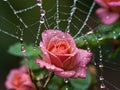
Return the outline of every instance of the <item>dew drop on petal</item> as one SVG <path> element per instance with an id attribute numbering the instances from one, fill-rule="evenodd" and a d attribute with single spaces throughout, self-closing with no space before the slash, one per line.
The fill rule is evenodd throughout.
<path id="1" fill-rule="evenodd" d="M 106 19 L 109 19 L 111 17 L 107 16 L 106 15 Z"/>

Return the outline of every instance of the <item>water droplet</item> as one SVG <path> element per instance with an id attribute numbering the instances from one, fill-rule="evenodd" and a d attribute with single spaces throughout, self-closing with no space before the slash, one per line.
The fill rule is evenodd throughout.
<path id="1" fill-rule="evenodd" d="M 70 32 L 70 30 L 68 26 L 65 31 L 68 33 Z"/>
<path id="2" fill-rule="evenodd" d="M 36 50 L 36 44 L 34 47 L 34 50 Z"/>
<path id="3" fill-rule="evenodd" d="M 42 0 L 37 0 L 37 5 L 40 6 L 42 5 Z"/>
<path id="4" fill-rule="evenodd" d="M 109 19 L 111 17 L 107 16 L 106 15 L 106 19 Z"/>
<path id="5" fill-rule="evenodd" d="M 68 90 L 68 88 L 67 86 L 65 90 Z"/>
<path id="6" fill-rule="evenodd" d="M 100 76 L 100 81 L 104 80 L 103 76 Z"/>
<path id="7" fill-rule="evenodd" d="M 66 85 L 66 86 L 65 90 L 68 90 L 68 82 L 69 82 L 68 78 L 65 78 L 64 81 Z"/>
<path id="8" fill-rule="evenodd" d="M 65 36 L 62 36 L 62 38 L 65 38 Z"/>
<path id="9" fill-rule="evenodd" d="M 94 63 L 95 67 L 97 65 L 95 61 Z"/>
<path id="10" fill-rule="evenodd" d="M 102 68 L 104 67 L 103 64 L 100 64 L 99 67 Z"/>
<path id="11" fill-rule="evenodd" d="M 8 0 L 4 0 L 2 1 L 6 1 Z"/>
<path id="12" fill-rule="evenodd" d="M 52 67 L 48 66 L 45 68 L 49 69 Z"/>
<path id="13" fill-rule="evenodd" d="M 43 24 L 44 22 L 44 17 L 41 17 L 40 19 L 40 23 Z"/>
<path id="14" fill-rule="evenodd" d="M 68 78 L 64 79 L 64 81 L 67 85 L 68 82 L 68 79 L 66 79 Z"/>
<path id="15" fill-rule="evenodd" d="M 46 10 L 42 9 L 40 11 L 42 18 L 45 14 L 45 11 Z"/>
<path id="16" fill-rule="evenodd" d="M 106 90 L 106 86 L 103 84 L 101 84 L 101 88 L 102 90 Z"/>
<path id="17" fill-rule="evenodd" d="M 21 50 L 22 52 L 26 52 L 26 50 L 22 45 Z"/>

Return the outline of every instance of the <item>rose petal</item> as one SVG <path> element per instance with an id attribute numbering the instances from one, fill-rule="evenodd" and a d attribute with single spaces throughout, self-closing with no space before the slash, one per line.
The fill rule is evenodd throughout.
<path id="1" fill-rule="evenodd" d="M 74 76 L 72 77 L 77 78 L 85 78 L 86 76 L 86 69 L 88 68 L 84 67 L 85 68 L 78 67 L 77 69 L 76 67 L 76 72 Z"/>
<path id="2" fill-rule="evenodd" d="M 20 71 L 24 73 L 27 73 L 28 75 L 28 71 L 29 69 L 27 67 L 23 66 L 19 68 Z"/>
<path id="3" fill-rule="evenodd" d="M 64 70 L 68 70 L 73 69 L 74 65 L 74 61 L 75 61 L 73 57 L 69 57 L 68 59 L 64 61 L 63 66 Z"/>
<path id="4" fill-rule="evenodd" d="M 96 13 L 103 23 L 107 25 L 114 23 L 119 17 L 120 15 L 118 13 L 112 12 L 108 10 L 103 8 L 100 8 L 96 10 Z"/>
<path id="5" fill-rule="evenodd" d="M 31 83 L 30 87 L 33 83 L 32 84 L 31 80 L 29 76 L 26 72 L 23 72 L 21 71 L 22 67 L 19 69 L 15 69 L 11 70 L 7 78 L 7 80 L 5 84 L 7 89 L 15 89 L 16 90 L 20 87 L 25 83 L 27 82 L 31 82 Z M 17 77 L 19 78 L 16 78 Z M 28 86 L 29 86 L 29 85 L 28 84 Z M 34 90 L 34 89 L 33 88 L 33 90 Z"/>
<path id="6" fill-rule="evenodd" d="M 85 66 L 90 62 L 92 55 L 93 54 L 87 51 L 88 50 L 78 49 L 76 56 L 74 57 L 75 59 L 75 63 L 74 64 L 76 65 L 73 65 L 77 67 L 76 68 L 79 66 L 83 67 L 87 67 Z"/>
<path id="7" fill-rule="evenodd" d="M 54 37 L 57 35 L 63 36 L 65 34 L 61 31 L 57 30 L 45 30 L 42 34 L 42 40 L 45 46 L 47 46 L 48 42 Z"/>
<path id="8" fill-rule="evenodd" d="M 109 8 L 105 2 L 104 0 L 94 0 L 96 3 L 105 8 Z"/>
<path id="9" fill-rule="evenodd" d="M 113 6 L 120 6 L 120 1 L 110 1 L 112 2 L 108 2 L 108 5 L 112 7 Z"/>
<path id="10" fill-rule="evenodd" d="M 62 39 L 58 38 L 54 37 L 56 38 L 52 38 L 48 44 L 48 46 L 46 48 L 47 50 L 53 53 L 55 52 L 55 54 L 61 53 L 62 54 L 67 54 L 67 50 L 70 49 L 70 46 L 67 40 L 66 39 Z M 63 51 L 62 49 L 60 53 L 60 51 L 57 53 L 56 49 L 58 49 L 54 47 L 58 45 L 56 44 L 61 44 L 59 43 L 64 43 L 66 47 Z M 54 51 L 53 52 L 53 50 L 54 50 Z"/>
<path id="11" fill-rule="evenodd" d="M 40 46 L 43 53 L 43 60 L 48 63 L 51 63 L 50 58 L 48 52 L 44 46 L 45 45 L 41 42 L 40 41 Z"/>
<path id="12" fill-rule="evenodd" d="M 11 82 L 14 76 L 14 73 L 18 73 L 18 71 L 14 69 L 13 70 L 12 69 L 7 77 L 7 81 L 5 83 L 6 88 L 9 89 L 13 88 L 14 86 Z"/>
<path id="13" fill-rule="evenodd" d="M 53 65 L 47 63 L 42 60 L 38 59 L 34 61 L 38 64 L 39 64 L 40 68 L 45 68 L 49 70 L 50 71 L 54 72 L 58 71 L 62 71 L 64 70 Z"/>
<path id="14" fill-rule="evenodd" d="M 75 72 L 76 71 L 64 71 L 60 72 L 55 72 L 55 75 L 59 76 L 57 77 L 66 78 L 70 78 L 74 76 Z"/>
<path id="15" fill-rule="evenodd" d="M 63 66 L 63 65 L 59 58 L 50 52 L 48 51 L 50 57 L 51 63 L 52 64 L 56 66 L 57 67 L 62 68 Z"/>

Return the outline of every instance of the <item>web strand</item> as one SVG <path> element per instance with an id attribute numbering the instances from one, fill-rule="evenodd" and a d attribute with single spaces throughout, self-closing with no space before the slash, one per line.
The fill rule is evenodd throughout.
<path id="1" fill-rule="evenodd" d="M 90 16 L 90 15 L 92 12 L 95 5 L 95 2 L 92 3 L 94 4 L 92 4 L 87 16 L 82 26 L 78 32 L 74 37 L 75 38 L 79 35 L 77 34 L 81 34 L 80 33 L 86 25 L 87 22 Z"/>

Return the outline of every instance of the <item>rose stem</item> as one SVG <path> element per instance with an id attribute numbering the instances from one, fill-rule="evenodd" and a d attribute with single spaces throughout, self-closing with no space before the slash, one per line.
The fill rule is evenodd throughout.
<path id="1" fill-rule="evenodd" d="M 44 89 L 52 78 L 54 74 L 50 72 L 47 79 L 46 80 L 43 86 Z"/>

